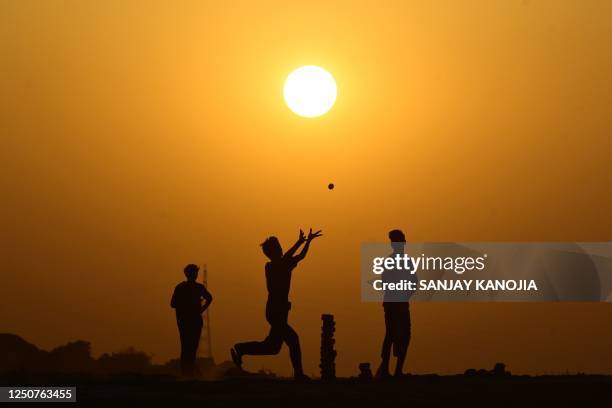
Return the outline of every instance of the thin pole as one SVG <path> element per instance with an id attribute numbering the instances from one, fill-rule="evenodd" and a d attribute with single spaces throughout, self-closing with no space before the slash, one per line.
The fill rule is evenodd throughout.
<path id="1" fill-rule="evenodd" d="M 206 348 L 206 352 L 205 357 L 212 358 L 212 344 L 211 339 L 210 316 L 210 306 L 204 313 L 203 319 L 204 321 L 204 334 L 203 332 L 204 339 L 204 343 Z M 203 283 L 206 288 L 208 288 L 208 284 L 207 280 L 208 276 L 207 265 L 203 263 L 202 273 Z"/>

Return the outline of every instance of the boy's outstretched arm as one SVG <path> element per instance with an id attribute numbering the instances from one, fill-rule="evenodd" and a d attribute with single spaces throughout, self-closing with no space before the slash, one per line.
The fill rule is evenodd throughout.
<path id="1" fill-rule="evenodd" d="M 292 257 L 300 246 L 306 241 L 306 239 L 303 231 L 300 228 L 300 234 L 298 239 L 294 245 L 283 255 L 283 258 L 288 259 Z"/>
<path id="2" fill-rule="evenodd" d="M 306 255 L 308 251 L 310 244 L 311 241 L 316 238 L 322 236 L 321 230 L 317 231 L 313 233 L 311 228 L 305 244 L 302 250 L 298 255 L 293 258 L 296 262 L 296 263 L 302 260 Z"/>

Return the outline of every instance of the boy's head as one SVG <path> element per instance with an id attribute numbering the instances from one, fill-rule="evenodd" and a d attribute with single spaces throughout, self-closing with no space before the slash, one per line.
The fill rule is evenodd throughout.
<path id="1" fill-rule="evenodd" d="M 197 265 L 193 264 L 188 264 L 184 269 L 184 273 L 188 281 L 194 281 L 197 279 L 199 268 Z"/>
<path id="2" fill-rule="evenodd" d="M 273 236 L 268 237 L 261 245 L 263 251 L 266 256 L 271 260 L 276 260 L 281 258 L 283 254 L 281 245 L 278 239 Z"/>
<path id="3" fill-rule="evenodd" d="M 391 242 L 391 246 L 395 252 L 403 252 L 405 248 L 405 245 L 406 241 L 404 233 L 400 230 L 399 229 L 395 229 L 390 231 L 388 235 Z"/>

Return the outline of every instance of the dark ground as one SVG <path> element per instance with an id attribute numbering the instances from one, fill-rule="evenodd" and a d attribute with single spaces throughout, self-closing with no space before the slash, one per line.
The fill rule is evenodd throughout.
<path id="1" fill-rule="evenodd" d="M 517 376 L 499 378 L 492 376 L 411 376 L 398 380 L 364 382 L 354 379 L 340 379 L 326 384 L 316 380 L 309 383 L 296 383 L 291 380 L 277 379 L 237 379 L 221 381 L 181 381 L 171 377 L 127 375 L 103 379 L 96 377 L 80 375 L 37 376 L 17 374 L 0 377 L 0 386 L 55 385 L 77 385 L 77 400 L 82 403 L 94 403 L 105 406 L 123 402 L 172 407 L 182 403 L 196 403 L 206 407 L 238 405 L 308 407 L 334 406 L 343 407 L 415 406 L 434 407 L 440 406 L 471 407 L 479 406 L 494 407 L 612 407 L 612 377 L 584 375 L 570 376 L 541 376 L 537 377 Z"/>

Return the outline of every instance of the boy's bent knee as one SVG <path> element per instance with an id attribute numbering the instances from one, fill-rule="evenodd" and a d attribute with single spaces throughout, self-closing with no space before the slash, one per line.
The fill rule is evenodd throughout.
<path id="1" fill-rule="evenodd" d="M 282 345 L 283 341 L 282 338 L 275 338 L 277 337 L 272 338 L 268 337 L 264 341 L 265 346 L 271 353 L 276 354 L 281 350 Z"/>

